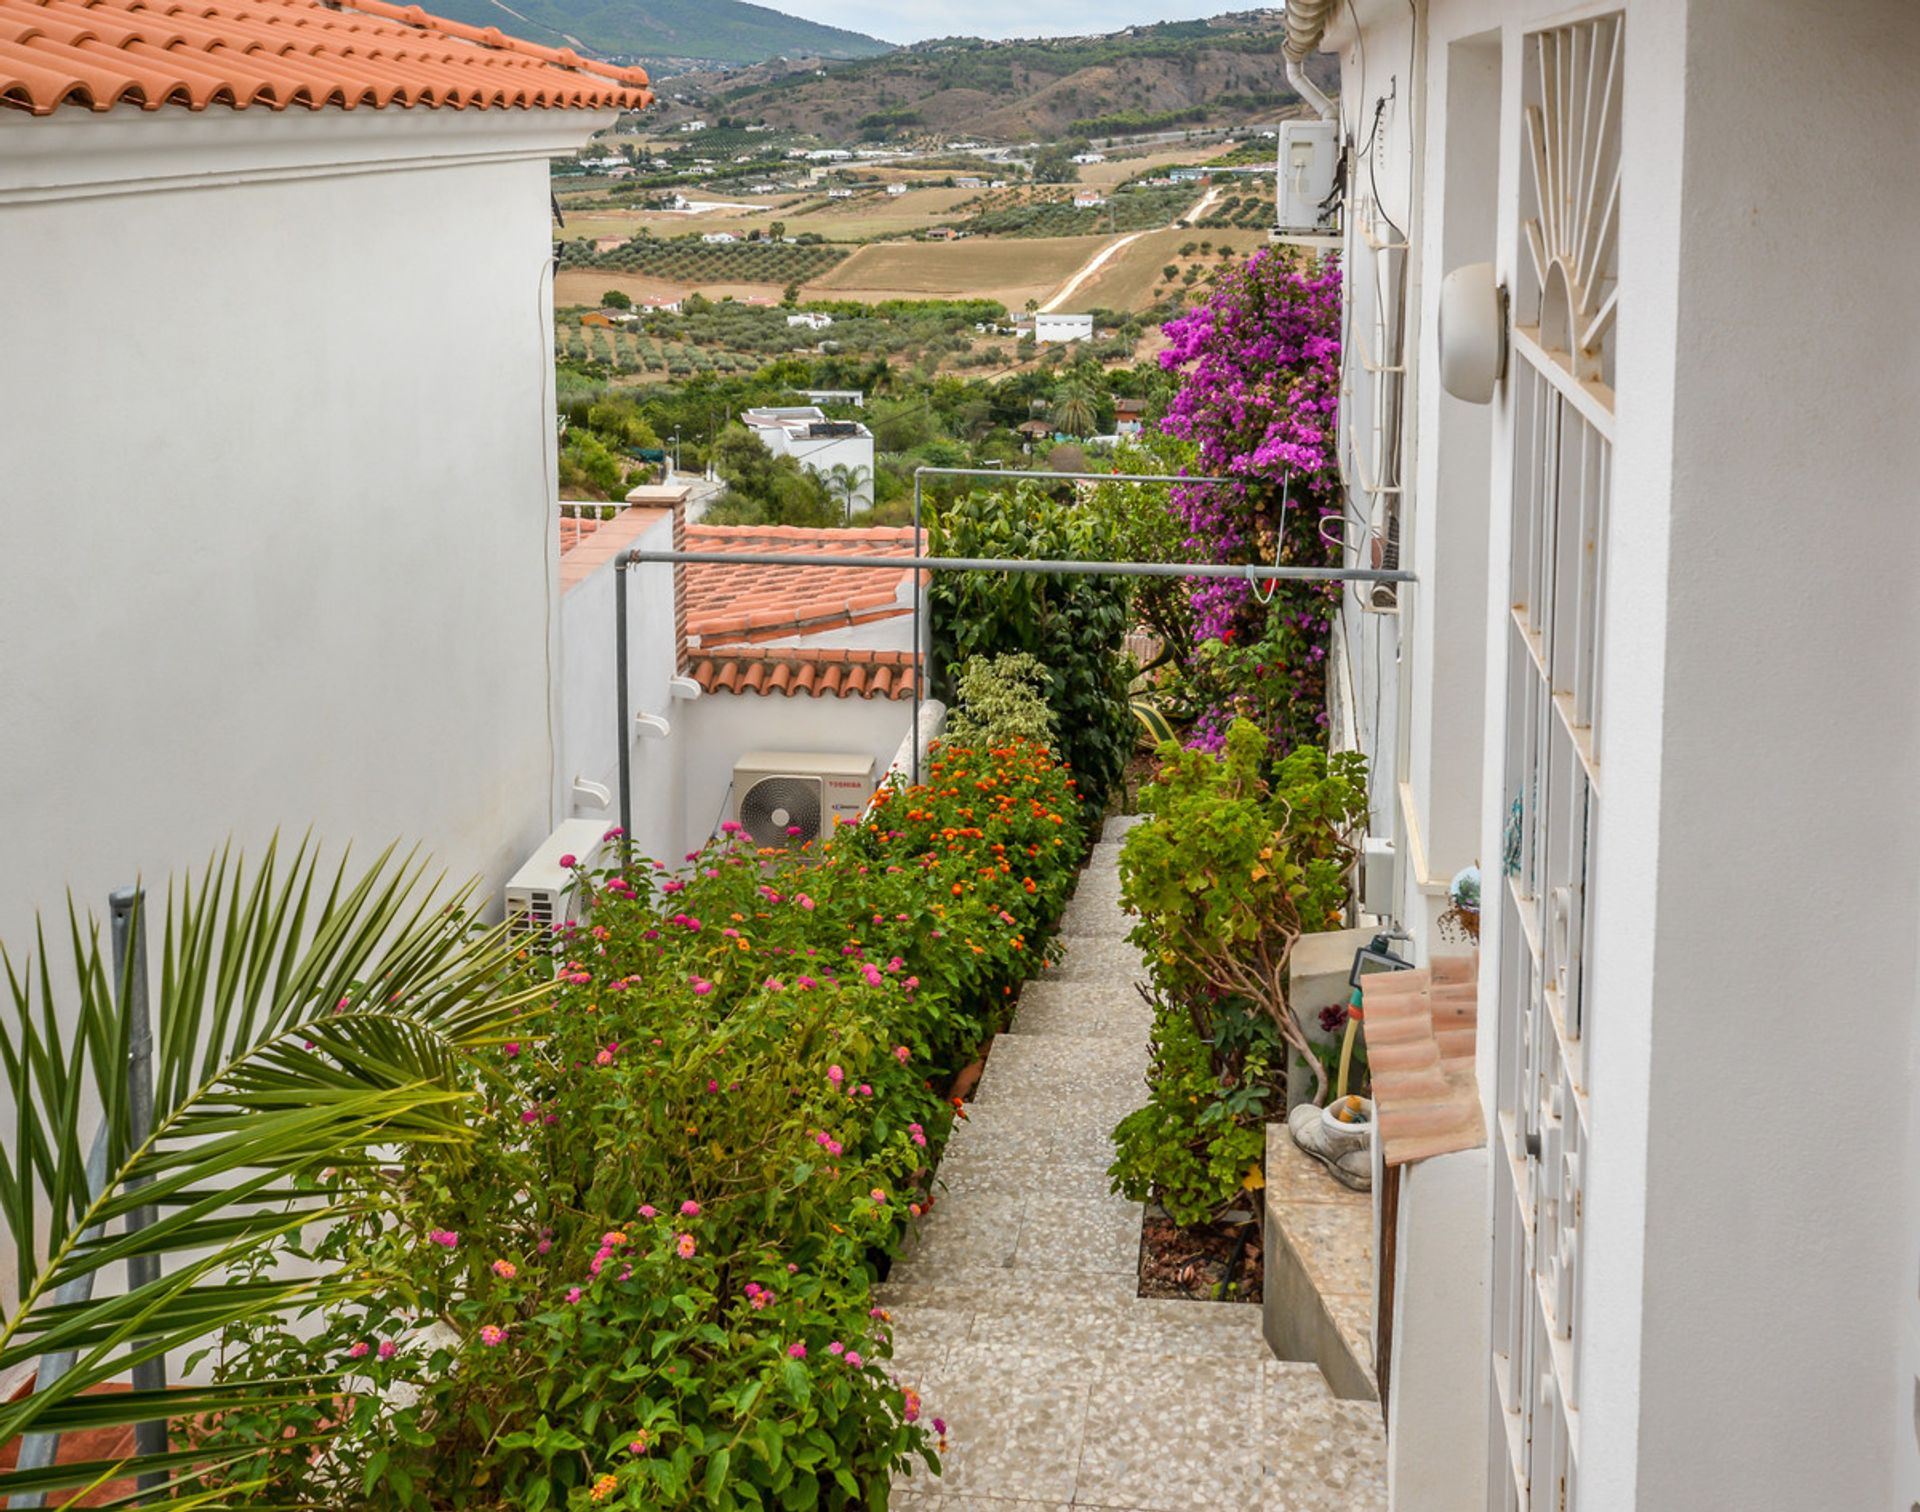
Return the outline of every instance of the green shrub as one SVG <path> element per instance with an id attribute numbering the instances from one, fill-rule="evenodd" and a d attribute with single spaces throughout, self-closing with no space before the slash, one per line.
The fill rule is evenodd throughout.
<path id="1" fill-rule="evenodd" d="M 881 794 L 869 822 L 814 845 L 756 851 L 732 832 L 674 872 L 647 862 L 581 880 L 591 911 L 529 955 L 558 979 L 546 1011 L 502 1033 L 462 1069 L 476 1140 L 426 1150 L 404 1170 L 360 1162 L 318 1178 L 342 1212 L 316 1248 L 357 1286 L 298 1332 L 267 1322 L 229 1329 L 215 1369 L 229 1385 L 276 1370 L 316 1382 L 310 1400 L 276 1399 L 195 1427 L 196 1445 L 232 1489 L 263 1481 L 273 1503 L 374 1509 L 495 1508 L 880 1507 L 891 1477 L 915 1458 L 938 1465 L 911 1383 L 892 1379 L 889 1320 L 872 1307 L 872 1275 L 930 1201 L 933 1155 L 954 1114 L 937 1090 L 1003 1019 L 1014 988 L 1040 966 L 1046 934 L 1070 891 L 1085 832 L 1070 776 L 1045 753 L 1026 746 L 991 754 L 942 745 L 923 785 Z M 282 1246 L 289 1262 L 305 1258 L 296 1234 Z"/>
<path id="2" fill-rule="evenodd" d="M 1036 658 L 1022 652 L 991 657 L 973 656 L 961 668 L 957 678 L 958 703 L 947 723 L 945 738 L 955 743 L 986 749 L 1001 747 L 1023 740 L 1040 746 L 1054 746 L 1056 739 L 1055 719 L 1043 693 L 1044 670 Z"/>
<path id="3" fill-rule="evenodd" d="M 937 574 L 929 593 L 933 645 L 932 676 L 936 695 L 954 701 L 958 671 L 971 657 L 1025 651 L 1044 667 L 1046 699 L 1056 720 L 1060 753 L 1077 775 L 1084 798 L 1099 811 L 1122 770 L 1133 741 L 1123 644 L 1130 621 L 1125 580 L 1084 576 L 969 572 Z M 929 541 L 933 555 L 1019 559 L 1112 560 L 1112 541 L 1103 522 L 1026 482 L 1011 490 L 962 496 L 937 515 Z"/>
<path id="4" fill-rule="evenodd" d="M 1233 1164 L 1247 1148 L 1258 1158 L 1260 1125 L 1284 1107 L 1284 1076 L 1289 1052 L 1302 1056 L 1316 1078 L 1316 1102 L 1325 1096 L 1325 1072 L 1289 1006 L 1286 985 L 1290 953 L 1301 932 L 1338 927 L 1348 900 L 1355 835 L 1367 812 L 1364 756 L 1303 747 L 1289 754 L 1266 781 L 1267 739 L 1252 722 L 1236 719 L 1227 732 L 1222 758 L 1165 743 L 1160 774 L 1139 795 L 1147 820 L 1130 831 L 1121 854 L 1122 901 L 1139 919 L 1130 937 L 1147 958 L 1157 991 L 1156 1032 L 1149 1105 L 1116 1129 L 1115 1187 L 1132 1195 L 1155 1189 L 1179 1222 L 1192 1222 L 1236 1199 L 1246 1167 Z"/>

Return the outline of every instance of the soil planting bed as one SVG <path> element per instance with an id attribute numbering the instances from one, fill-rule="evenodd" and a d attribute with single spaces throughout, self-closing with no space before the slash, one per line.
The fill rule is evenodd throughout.
<path id="1" fill-rule="evenodd" d="M 1146 1298 L 1203 1301 L 1259 1302 L 1262 1296 L 1263 1262 L 1259 1221 L 1252 1215 L 1233 1215 L 1224 1220 L 1182 1229 L 1157 1208 L 1149 1208 L 1143 1225 L 1138 1294 Z"/>

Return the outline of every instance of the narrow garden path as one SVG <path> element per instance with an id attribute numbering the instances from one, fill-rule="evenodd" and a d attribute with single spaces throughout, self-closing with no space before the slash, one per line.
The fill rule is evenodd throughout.
<path id="1" fill-rule="evenodd" d="M 895 1374 L 923 1396 L 923 1417 L 945 1422 L 944 1474 L 902 1477 L 891 1505 L 902 1512 L 1018 1512 L 1019 1508 L 1216 1509 L 1220 1512 L 1375 1512 L 1384 1507 L 1384 1452 L 1376 1405 L 1335 1400 L 1315 1366 L 1275 1361 L 1262 1338 L 1259 1305 L 1142 1300 L 1135 1293 L 1143 1208 L 1108 1192 L 1111 1127 L 1142 1102 L 1151 1016 L 1133 985 L 1145 975 L 1118 901 L 1117 844 L 1128 820 L 1109 822 L 1064 917 L 1065 959 L 1023 991 L 1011 1031 L 995 1039 L 976 1098 L 943 1155 L 939 1199 L 879 1296 L 895 1319 Z"/>

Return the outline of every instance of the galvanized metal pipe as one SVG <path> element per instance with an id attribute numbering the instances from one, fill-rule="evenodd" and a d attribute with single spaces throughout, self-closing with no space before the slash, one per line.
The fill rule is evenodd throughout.
<path id="1" fill-rule="evenodd" d="M 127 1027 L 127 1057 L 129 1149 L 139 1149 L 151 1135 L 154 1115 L 152 1033 L 148 999 L 147 952 L 143 890 L 136 885 L 116 889 L 109 898 L 113 953 L 123 996 L 122 1011 Z M 161 1391 L 168 1385 L 165 1358 L 158 1356 L 134 1365 L 131 1374 L 134 1391 Z M 166 1453 L 168 1446 L 168 1425 L 164 1419 L 135 1424 L 135 1448 L 142 1455 Z M 159 1281 L 161 1271 L 159 1255 L 137 1255 L 127 1261 L 130 1292 Z M 130 1236 L 155 1222 L 156 1209 L 145 1204 L 128 1214 L 124 1228 Z M 164 1472 L 147 1472 L 136 1479 L 137 1490 L 147 1492 L 165 1487 L 169 1476 Z M 146 1184 L 147 1177 L 130 1180 L 130 1190 Z"/>
<path id="2" fill-rule="evenodd" d="M 921 571 L 996 571 L 1046 575 L 1236 579 L 1252 582 L 1292 581 L 1415 582 L 1415 573 L 1402 569 L 1307 567 L 1248 564 L 1194 563 L 1092 562 L 1064 560 L 852 555 L 823 553 L 739 552 L 655 550 L 628 547 L 614 557 L 617 649 L 616 662 L 621 825 L 629 842 L 632 828 L 630 759 L 631 723 L 628 690 L 626 570 L 637 564 L 680 564 L 762 566 L 819 566 L 873 570 L 910 571 L 915 574 L 916 608 Z M 920 662 L 916 628 L 913 741 L 918 782 Z"/>

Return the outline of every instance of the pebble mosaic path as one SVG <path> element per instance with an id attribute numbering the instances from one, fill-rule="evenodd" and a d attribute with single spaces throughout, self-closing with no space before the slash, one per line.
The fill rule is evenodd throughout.
<path id="1" fill-rule="evenodd" d="M 1092 1507 L 1117 1512 L 1382 1512 L 1385 1506 L 1384 1446 L 1376 1404 L 1335 1400 L 1315 1366 L 1274 1360 L 1262 1337 L 1259 1305 L 1147 1300 L 1136 1296 L 1142 1207 L 1109 1193 L 1110 1129 L 1143 1101 L 1151 1015 L 1133 985 L 1146 977 L 1118 900 L 1117 844 L 1130 820 L 1110 820 L 1062 920 L 1065 959 L 1023 990 L 1010 1032 L 996 1037 L 968 1119 L 957 1127 L 938 1168 L 944 1190 L 878 1297 L 895 1317 L 895 1375 L 922 1393 L 924 1418 L 943 1418 L 949 1446 L 939 1478 L 920 1471 L 895 1483 L 894 1512 L 1033 1512 Z"/>

